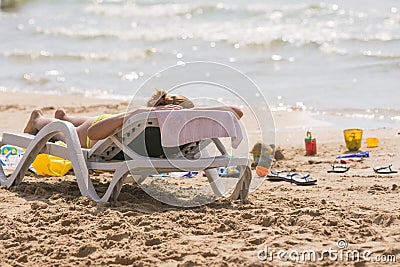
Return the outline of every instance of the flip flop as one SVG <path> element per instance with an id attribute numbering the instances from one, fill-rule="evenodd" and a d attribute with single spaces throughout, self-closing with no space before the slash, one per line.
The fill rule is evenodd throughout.
<path id="1" fill-rule="evenodd" d="M 166 173 L 162 173 L 158 174 L 150 174 L 149 177 L 154 177 L 161 178 L 170 177 L 170 175 Z"/>
<path id="2" fill-rule="evenodd" d="M 386 166 L 382 166 L 374 167 L 373 169 L 375 173 L 384 174 L 393 174 L 398 172 L 396 170 L 391 170 L 392 165 L 393 164 L 390 164 Z"/>
<path id="3" fill-rule="evenodd" d="M 332 164 L 332 169 L 327 171 L 329 173 L 344 173 L 346 172 L 351 168 L 347 165 L 336 165 Z"/>
<path id="4" fill-rule="evenodd" d="M 317 183 L 317 179 L 310 179 L 310 174 L 308 173 L 303 174 L 301 173 L 290 173 L 286 175 L 285 180 L 286 181 L 293 183 L 294 183 L 297 185 L 314 185 Z"/>
<path id="5" fill-rule="evenodd" d="M 290 172 L 289 170 L 283 170 L 271 169 L 269 174 L 267 175 L 267 179 L 270 181 L 284 181 L 286 177 Z"/>

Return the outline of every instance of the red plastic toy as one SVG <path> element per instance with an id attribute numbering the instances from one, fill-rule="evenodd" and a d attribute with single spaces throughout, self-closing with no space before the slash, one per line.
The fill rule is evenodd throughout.
<path id="1" fill-rule="evenodd" d="M 306 154 L 307 156 L 311 156 L 316 155 L 317 151 L 316 143 L 316 139 L 312 137 L 312 135 L 310 131 L 307 131 L 307 137 L 305 139 L 305 144 Z"/>

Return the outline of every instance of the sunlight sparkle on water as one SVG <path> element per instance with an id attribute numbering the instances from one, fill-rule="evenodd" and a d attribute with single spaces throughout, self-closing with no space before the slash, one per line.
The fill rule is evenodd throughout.
<path id="1" fill-rule="evenodd" d="M 272 55 L 271 58 L 273 61 L 278 61 L 282 60 L 282 56 L 278 55 Z"/>

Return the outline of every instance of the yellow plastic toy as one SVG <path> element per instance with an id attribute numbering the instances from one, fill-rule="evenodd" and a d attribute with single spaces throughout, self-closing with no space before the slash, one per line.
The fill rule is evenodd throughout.
<path id="1" fill-rule="evenodd" d="M 46 154 L 39 154 L 36 158 L 32 164 L 33 167 L 38 174 L 42 176 L 64 176 L 72 167 L 72 162 L 68 160 L 58 157 Z M 64 146 L 66 146 L 66 144 L 58 140 L 57 144 Z"/>
<path id="2" fill-rule="evenodd" d="M 46 154 L 39 154 L 36 158 L 32 165 L 35 170 L 39 175 L 46 176 L 62 176 L 66 174 L 72 167 L 72 165 L 71 161 L 58 157 Z"/>
<path id="3" fill-rule="evenodd" d="M 347 147 L 349 151 L 357 151 L 359 150 L 361 146 L 361 142 L 363 133 L 362 129 L 348 129 L 344 130 L 344 136 L 346 144 Z"/>
<path id="4" fill-rule="evenodd" d="M 378 146 L 378 142 L 379 142 L 378 138 L 377 138 L 369 137 L 371 138 L 366 138 L 367 147 L 370 148 L 374 148 Z"/>

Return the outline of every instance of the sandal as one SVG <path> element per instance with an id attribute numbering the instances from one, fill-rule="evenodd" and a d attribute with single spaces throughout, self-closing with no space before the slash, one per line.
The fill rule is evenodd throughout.
<path id="1" fill-rule="evenodd" d="M 314 185 L 317 183 L 317 179 L 310 179 L 310 174 L 308 173 L 303 174 L 301 173 L 290 173 L 286 175 L 285 180 L 286 181 L 293 183 L 294 183 L 297 185 Z"/>
<path id="2" fill-rule="evenodd" d="M 267 179 L 270 181 L 284 181 L 286 177 L 290 172 L 289 170 L 283 170 L 271 169 L 269 174 L 267 175 Z"/>
<path id="3" fill-rule="evenodd" d="M 344 173 L 346 172 L 351 168 L 347 165 L 338 165 L 332 164 L 332 169 L 327 171 L 329 173 Z"/>
<path id="4" fill-rule="evenodd" d="M 398 172 L 396 170 L 391 170 L 392 165 L 393 164 L 390 164 L 386 166 L 382 166 L 374 167 L 373 169 L 375 173 L 384 174 L 393 174 Z"/>

